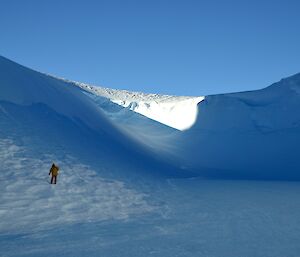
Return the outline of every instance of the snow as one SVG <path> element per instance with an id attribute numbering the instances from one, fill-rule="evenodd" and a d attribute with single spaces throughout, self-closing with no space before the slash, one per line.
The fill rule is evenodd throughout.
<path id="1" fill-rule="evenodd" d="M 104 97 L 119 105 L 141 114 L 149 118 L 171 127 L 180 130 L 186 130 L 193 126 L 196 120 L 198 111 L 197 104 L 203 100 L 203 96 L 196 97 L 178 96 L 151 94 L 147 94 L 139 92 L 133 92 L 125 90 L 120 90 L 98 87 L 78 82 L 74 82 L 74 84 L 87 91 L 99 96 Z"/>
<path id="2" fill-rule="evenodd" d="M 122 181 L 104 179 L 97 175 L 97 173 L 89 167 L 80 163 L 69 155 L 63 161 L 59 160 L 61 170 L 58 182 L 61 186 L 49 185 L 49 180 L 46 173 L 40 172 L 49 170 L 49 164 L 56 158 L 50 155 L 42 156 L 38 158 L 31 158 L 25 157 L 26 148 L 15 145 L 12 140 L 2 139 L 0 142 L 0 160 L 2 168 L 5 172 L 0 172 L 1 188 L 1 216 L 0 223 L 1 231 L 5 233 L 22 231 L 23 232 L 44 230 L 49 227 L 72 223 L 101 221 L 111 219 L 122 219 L 126 220 L 131 215 L 136 215 L 155 210 L 145 200 L 144 195 L 128 188 Z"/>
<path id="3" fill-rule="evenodd" d="M 254 91 L 206 96 L 198 103 L 194 102 L 197 109 L 197 118 L 189 129 L 177 132 L 159 125 L 154 122 L 146 121 L 141 117 L 130 112 L 130 110 L 136 110 L 138 105 L 131 105 L 133 108 L 117 108 L 111 103 L 126 101 L 132 103 L 155 100 L 158 104 L 165 104 L 168 98 L 167 96 L 152 95 L 94 87 L 84 84 L 79 84 L 90 97 L 120 129 L 157 153 L 166 161 L 184 170 L 190 170 L 204 177 L 237 179 L 300 179 L 298 168 L 300 164 L 299 156 L 300 152 L 300 113 L 294 110 L 300 109 L 300 97 L 299 93 L 300 83 L 300 75 L 298 74 L 263 89 Z M 192 99 L 180 96 L 174 112 L 176 122 L 176 116 L 182 106 L 182 102 L 187 101 L 191 103 Z M 153 108 L 147 108 L 148 116 L 155 116 L 158 112 Z M 171 98 L 170 102 L 175 102 L 176 97 Z M 182 119 L 178 118 L 178 123 L 182 124 Z M 182 114 L 187 110 L 183 107 Z M 172 114 L 169 119 L 173 119 Z"/>
<path id="4" fill-rule="evenodd" d="M 194 256 L 293 257 L 299 254 L 300 209 L 299 192 L 300 117 L 299 110 L 300 74 L 290 77 L 261 90 L 202 97 L 180 97 L 138 93 L 100 88 L 61 79 L 37 72 L 0 57 L 0 256 L 159 256 Z M 61 167 L 57 185 L 50 185 L 48 172 L 53 161 Z M 190 118 L 184 121 L 180 116 L 180 111 Z M 190 119 L 196 112 L 196 119 Z"/>
<path id="5" fill-rule="evenodd" d="M 155 212 L 148 215 L 135 217 L 126 221 L 122 219 L 100 222 L 67 223 L 56 227 L 48 226 L 48 230 L 33 231 L 25 233 L 11 234 L 1 234 L 0 239 L 0 248 L 4 256 L 138 256 L 189 256 L 223 256 L 266 257 L 297 256 L 299 249 L 299 217 L 300 213 L 299 194 L 299 182 L 217 181 L 193 179 L 194 180 L 171 180 L 164 187 L 154 188 L 151 194 L 151 199 L 160 199 L 166 206 L 161 214 Z"/>
<path id="6" fill-rule="evenodd" d="M 178 137 L 173 141 L 177 146 L 176 155 L 184 159 L 186 164 L 200 171 L 201 167 L 206 167 L 208 176 L 250 179 L 287 179 L 292 180 L 300 178 L 299 168 L 300 162 L 298 157 L 300 153 L 300 115 L 298 111 L 300 107 L 300 96 L 295 92 L 295 88 L 300 88 L 300 75 L 298 74 L 272 85 L 272 86 L 257 91 L 218 95 L 208 96 L 199 105 L 199 112 L 197 121 L 193 127 Z M 200 152 L 195 159 L 192 153 L 196 151 Z M 217 172 L 211 172 L 214 168 Z"/>

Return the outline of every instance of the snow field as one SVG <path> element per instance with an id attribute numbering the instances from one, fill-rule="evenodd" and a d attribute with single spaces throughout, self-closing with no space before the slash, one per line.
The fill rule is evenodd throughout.
<path id="1" fill-rule="evenodd" d="M 24 157 L 25 148 L 15 145 L 12 140 L 4 139 L 0 139 L 0 179 L 1 183 L 0 194 L 0 233 L 7 233 L 42 230 L 62 224 L 66 224 L 82 222 L 93 222 L 113 219 L 120 220 L 127 220 L 132 215 L 141 215 L 141 214 L 154 211 L 155 207 L 149 205 L 145 199 L 145 195 L 129 188 L 121 181 L 104 179 L 98 176 L 95 171 L 77 161 L 70 156 L 57 162 L 61 169 L 58 178 L 58 185 L 49 185 L 50 178 L 48 175 L 49 169 L 53 161 L 57 159 L 52 155 L 46 155 L 38 159 Z"/>

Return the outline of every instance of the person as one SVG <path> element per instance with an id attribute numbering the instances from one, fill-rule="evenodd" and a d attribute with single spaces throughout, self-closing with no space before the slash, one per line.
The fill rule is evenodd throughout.
<path id="1" fill-rule="evenodd" d="M 59 167 L 53 163 L 51 167 L 49 173 L 49 177 L 51 173 L 52 175 L 51 180 L 51 184 L 53 184 L 53 181 L 55 185 L 57 181 L 58 170 L 59 172 Z"/>

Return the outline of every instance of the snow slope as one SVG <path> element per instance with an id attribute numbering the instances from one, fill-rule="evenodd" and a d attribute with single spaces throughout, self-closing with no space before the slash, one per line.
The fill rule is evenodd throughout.
<path id="1" fill-rule="evenodd" d="M 146 148 L 137 141 L 127 136 L 107 118 L 100 108 L 77 88 L 65 82 L 29 69 L 8 60 L 0 56 L 0 179 L 1 183 L 0 196 L 0 233 L 24 233 L 43 230 L 60 225 L 118 219 L 127 220 L 132 216 L 145 214 L 156 210 L 146 200 L 146 193 L 140 192 L 139 183 L 143 183 L 144 179 L 153 180 L 167 176 L 178 176 L 176 168 L 168 166 Z M 48 172 L 52 162 L 56 162 L 61 168 L 61 174 L 58 179 L 59 187 L 51 187 L 49 183 Z"/>
<path id="2" fill-rule="evenodd" d="M 300 106 L 300 74 L 287 78 L 264 89 L 254 91 L 206 96 L 205 98 L 182 98 L 154 95 L 150 95 L 119 90 L 113 90 L 75 83 L 86 91 L 90 92 L 89 96 L 104 110 L 115 123 L 120 124 L 123 130 L 127 130 L 131 136 L 137 138 L 144 144 L 152 148 L 170 162 L 186 170 L 191 170 L 202 176 L 220 178 L 263 179 L 300 179 L 298 168 L 300 164 L 299 156 L 300 152 L 300 113 L 296 111 Z M 187 101 L 189 106 L 198 109 L 191 111 L 192 115 L 197 114 L 192 126 L 182 132 L 178 132 L 159 126 L 141 121 L 141 117 L 124 110 L 127 109 L 136 111 L 134 106 L 139 106 L 146 102 L 154 101 L 159 105 L 170 100 L 177 107 L 172 110 L 175 116 L 170 115 L 173 124 L 177 123 L 181 126 L 187 125 L 178 114 L 179 109 L 183 114 L 190 110 L 180 103 Z M 148 106 L 145 116 L 154 116 L 160 113 Z M 130 107 L 124 109 L 116 107 L 113 113 L 111 111 L 111 102 Z"/>
<path id="3" fill-rule="evenodd" d="M 210 176 L 220 177 L 258 179 L 300 179 L 299 169 L 300 165 L 300 111 L 300 96 L 299 92 L 300 86 L 300 74 L 296 74 L 264 89 L 255 91 L 229 94 L 208 96 L 199 105 L 199 111 L 197 121 L 193 127 L 178 137 L 174 142 L 177 146 L 176 154 L 184 158 L 191 167 L 198 167 L 203 166 L 209 168 L 206 173 Z M 193 157 L 192 153 L 197 153 L 197 158 Z M 217 169 L 214 173 L 212 169 Z"/>
<path id="4" fill-rule="evenodd" d="M 299 254 L 300 209 L 299 194 L 299 98 L 300 74 L 285 79 L 265 89 L 251 92 L 209 96 L 196 105 L 197 115 L 194 124 L 188 129 L 180 131 L 115 103 L 125 93 L 112 90 L 113 96 L 108 97 L 78 88 L 74 83 L 36 72 L 0 57 L 0 256 L 13 257 L 76 256 L 147 256 L 172 257 L 177 256 L 222 257 L 293 257 Z M 49 185 L 48 171 L 53 160 L 61 167 L 57 185 Z M 132 96 L 131 102 L 139 103 L 143 101 L 139 95 Z M 154 96 L 163 102 L 164 96 Z M 216 178 L 209 180 L 203 177 Z"/>
<path id="5" fill-rule="evenodd" d="M 296 168 L 300 165 L 299 157 L 300 150 L 299 143 L 300 119 L 299 108 L 300 74 L 292 76 L 261 90 L 246 92 L 198 97 L 177 97 L 146 94 L 95 87 L 84 84 L 62 80 L 33 71 L 2 58 L 1 59 L 1 93 L 0 97 L 2 114 L 6 117 L 13 116 L 8 110 L 13 104 L 17 106 L 27 106 L 26 112 L 30 109 L 40 109 L 41 104 L 48 113 L 47 107 L 74 125 L 73 129 L 78 126 L 85 131 L 93 145 L 90 149 L 98 149 L 101 153 L 103 161 L 109 163 L 113 156 L 121 156 L 125 159 L 131 157 L 141 164 L 147 160 L 150 166 L 163 165 L 166 173 L 177 173 L 176 169 L 208 177 L 227 178 L 268 179 L 300 179 L 300 175 Z M 192 121 L 191 116 L 197 115 L 191 128 L 179 131 L 152 119 L 147 119 L 146 114 L 153 117 L 157 115 L 162 117 L 167 113 L 173 125 L 178 124 L 182 128 L 192 124 L 183 120 L 180 112 Z M 140 115 L 136 111 L 137 106 L 145 106 L 144 111 L 145 115 Z M 77 137 L 67 139 L 74 142 L 79 138 Z M 97 139 L 93 139 L 91 133 L 95 133 Z M 72 152 L 77 148 L 72 145 Z M 154 172 L 158 168 L 150 168 Z M 169 123 L 163 117 L 164 123 Z M 157 105 L 158 112 L 153 106 Z M 185 113 L 190 110 L 191 115 Z M 108 153 L 103 156 L 103 151 Z"/>
<path id="6" fill-rule="evenodd" d="M 198 111 L 197 104 L 202 101 L 204 97 L 171 96 L 167 95 L 149 94 L 138 92 L 134 92 L 123 90 L 119 90 L 100 87 L 92 86 L 84 83 L 74 82 L 79 87 L 98 96 L 105 97 L 113 102 L 161 123 L 179 130 L 185 130 L 190 128 L 194 123 L 196 119 Z"/>
<path id="7" fill-rule="evenodd" d="M 143 145 L 133 138 L 123 133 L 121 129 L 110 121 L 99 107 L 77 87 L 72 86 L 73 84 L 29 69 L 1 57 L 0 62 L 1 93 L 0 96 L 0 113 L 2 116 L 2 122 L 9 123 L 3 126 L 3 133 L 10 133 L 11 125 L 21 133 L 29 133 L 36 132 L 35 136 L 42 142 L 46 142 L 51 138 L 53 144 L 60 144 L 81 156 L 84 155 L 89 158 L 94 158 L 102 161 L 102 165 L 107 164 L 109 168 L 111 161 L 121 159 L 126 163 L 130 160 L 134 159 L 132 165 L 137 167 L 147 162 L 152 175 L 158 170 L 161 176 L 165 172 L 177 173 L 176 168 L 163 164 L 163 160 L 151 152 Z M 82 150 L 82 146 L 86 147 L 83 155 Z M 18 127 L 12 124 L 17 121 Z M 38 147 L 42 144 L 35 143 Z"/>
<path id="8" fill-rule="evenodd" d="M 139 215 L 146 213 L 155 211 L 155 206 L 152 206 L 145 201 L 146 195 L 130 188 L 124 182 L 113 179 L 107 179 L 97 176 L 97 171 L 93 170 L 90 166 L 85 165 L 71 156 L 67 156 L 59 159 L 54 154 L 45 154 L 38 156 L 30 156 L 29 152 L 25 146 L 20 146 L 10 139 L 0 139 L 0 158 L 1 166 L 0 178 L 1 184 L 0 193 L 1 197 L 0 222 L 0 233 L 13 233 L 44 230 L 53 227 L 81 222 L 89 222 L 102 221 L 114 219 L 121 220 L 126 220 L 132 215 Z M 47 171 L 49 168 L 49 163 L 57 159 L 62 171 L 58 179 L 59 187 L 54 188 L 50 186 L 47 180 Z"/>

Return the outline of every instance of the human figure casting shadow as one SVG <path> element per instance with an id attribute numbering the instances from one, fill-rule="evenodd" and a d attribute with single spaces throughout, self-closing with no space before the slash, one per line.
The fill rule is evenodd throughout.
<path id="1" fill-rule="evenodd" d="M 52 175 L 51 180 L 51 184 L 53 184 L 53 181 L 55 185 L 57 181 L 57 179 L 59 168 L 57 165 L 56 166 L 54 162 L 51 167 L 49 173 L 49 177 L 51 173 Z"/>

